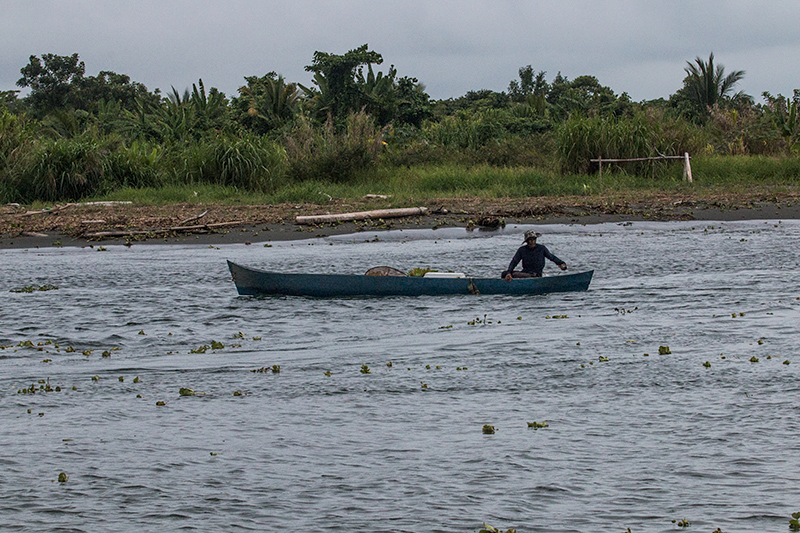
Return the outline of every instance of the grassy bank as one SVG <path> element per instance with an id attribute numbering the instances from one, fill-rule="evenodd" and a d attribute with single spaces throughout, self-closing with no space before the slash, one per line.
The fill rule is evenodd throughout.
<path id="1" fill-rule="evenodd" d="M 126 187 L 88 199 L 97 201 L 130 201 L 139 205 L 166 205 L 180 203 L 213 203 L 223 205 L 254 205 L 295 203 L 326 204 L 334 200 L 360 199 L 369 194 L 389 195 L 392 205 L 403 206 L 444 198 L 477 198 L 486 200 L 504 198 L 554 197 L 623 198 L 662 193 L 676 193 L 700 196 L 727 192 L 742 193 L 755 190 L 781 192 L 800 190 L 800 158 L 756 156 L 700 156 L 692 160 L 694 183 L 682 180 L 683 171 L 681 162 L 656 163 L 664 167 L 656 176 L 631 174 L 620 168 L 603 172 L 602 182 L 597 174 L 564 174 L 524 167 L 462 166 L 453 164 L 412 167 L 380 167 L 364 173 L 350 183 L 336 183 L 310 180 L 292 184 L 287 183 L 270 192 L 254 192 L 238 187 L 199 183 L 136 188 Z M 46 204 L 38 201 L 35 206 Z"/>

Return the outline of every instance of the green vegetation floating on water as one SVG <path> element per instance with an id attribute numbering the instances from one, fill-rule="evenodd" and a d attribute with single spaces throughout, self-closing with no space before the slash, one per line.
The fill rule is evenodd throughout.
<path id="1" fill-rule="evenodd" d="M 517 530 L 513 528 L 510 528 L 504 531 L 496 528 L 484 523 L 483 528 L 477 533 L 516 533 Z"/>
<path id="2" fill-rule="evenodd" d="M 18 86 L 31 88 L 28 96 L 19 99 L 17 90 L 0 91 L 0 203 L 29 203 L 86 199 L 129 200 L 142 204 L 166 204 L 186 202 L 272 204 L 290 202 L 324 203 L 332 199 L 360 198 L 369 193 L 391 194 L 393 206 L 402 206 L 433 198 L 476 196 L 482 198 L 608 194 L 623 191 L 687 191 L 707 187 L 797 187 L 800 176 L 799 90 L 788 96 L 763 93 L 758 99 L 733 90 L 745 73 L 733 70 L 727 78 L 711 53 L 707 60 L 698 58 L 673 75 L 684 85 L 667 99 L 634 102 L 586 74 L 571 80 L 560 74 L 548 81 L 545 72 L 536 73 L 531 65 L 519 69 L 519 79 L 510 81 L 507 92 L 470 91 L 461 97 L 434 101 L 416 78 L 399 75 L 394 67 L 376 73 L 372 67 L 382 64 L 382 55 L 363 46 L 341 55 L 317 52 L 306 69 L 314 74 L 314 87 L 303 87 L 274 72 L 247 77 L 237 95 L 228 96 L 199 82 L 183 93 L 174 89 L 164 95 L 111 70 L 89 77 L 77 54 L 30 56 L 30 64 L 22 67 Z M 691 153 L 695 184 L 683 183 L 681 162 L 660 161 L 603 164 L 602 182 L 594 158 L 639 158 L 682 155 Z"/>
<path id="3" fill-rule="evenodd" d="M 791 514 L 792 518 L 789 522 L 789 529 L 792 531 L 800 531 L 800 512 L 796 512 Z"/>
<path id="4" fill-rule="evenodd" d="M 58 290 L 60 287 L 49 284 L 41 285 L 32 284 L 34 285 L 31 285 L 15 289 L 12 289 L 8 292 L 17 293 L 32 293 L 38 291 L 45 291 Z"/>

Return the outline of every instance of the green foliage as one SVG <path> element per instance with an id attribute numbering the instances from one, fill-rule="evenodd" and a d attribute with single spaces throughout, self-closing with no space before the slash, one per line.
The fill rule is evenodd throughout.
<path id="1" fill-rule="evenodd" d="M 589 160 L 594 158 L 613 159 L 655 157 L 659 155 L 681 155 L 686 152 L 696 153 L 703 141 L 702 133 L 679 119 L 667 119 L 661 113 L 651 114 L 641 112 L 632 117 L 612 118 L 573 116 L 558 129 L 558 152 L 562 167 L 565 172 L 588 173 L 593 167 Z M 646 172 L 650 168 L 649 164 L 629 165 L 624 168 L 629 172 L 640 173 Z"/>
<path id="2" fill-rule="evenodd" d="M 161 162 L 163 155 L 163 151 L 160 146 L 145 142 L 134 141 L 127 146 L 122 145 L 106 155 L 104 164 L 107 176 L 113 184 L 114 188 L 122 188 L 129 187 L 136 188 L 161 186 L 164 182 L 164 177 L 161 171 Z"/>
<path id="3" fill-rule="evenodd" d="M 338 133 L 334 126 L 333 119 L 329 119 L 320 130 L 315 129 L 305 120 L 301 121 L 286 141 L 286 150 L 289 163 L 288 176 L 291 181 L 320 180 L 341 183 L 353 181 L 364 171 L 374 167 L 378 160 L 378 156 L 383 146 L 383 130 L 377 128 L 369 115 L 363 112 L 351 113 L 347 118 L 344 131 Z"/>
<path id="4" fill-rule="evenodd" d="M 165 97 L 111 70 L 87 77 L 77 54 L 31 56 L 17 84 L 31 89 L 30 95 L 18 100 L 16 91 L 0 91 L 0 201 L 49 202 L 82 198 L 143 199 L 148 202 L 324 202 L 334 198 L 352 198 L 377 191 L 392 194 L 394 204 L 411 203 L 415 197 L 459 196 L 510 197 L 545 195 L 590 195 L 601 192 L 598 182 L 585 176 L 597 168 L 588 161 L 601 155 L 604 159 L 692 154 L 695 182 L 728 187 L 763 182 L 795 187 L 798 177 L 798 90 L 792 98 L 764 93 L 766 104 L 757 107 L 749 96 L 732 93 L 743 72 L 726 73 L 711 57 L 688 64 L 683 88 L 671 98 L 636 104 L 587 75 L 570 80 L 559 73 L 551 82 L 529 65 L 518 70 L 519 78 L 509 84 L 508 93 L 485 90 L 468 91 L 463 97 L 432 102 L 417 78 L 399 77 L 394 66 L 381 73 L 373 69 L 384 59 L 365 45 L 341 55 L 316 52 L 310 66 L 315 89 L 288 82 L 275 72 L 245 78 L 246 84 L 230 102 L 214 87 L 207 92 L 201 79 L 183 94 L 174 89 Z M 604 165 L 602 190 L 680 188 L 680 165 L 674 162 Z M 725 159 L 723 155 L 749 156 Z"/>
<path id="5" fill-rule="evenodd" d="M 132 82 L 129 76 L 111 71 L 100 71 L 97 76 L 86 76 L 76 77 L 71 84 L 71 92 L 69 96 L 69 102 L 74 108 L 88 111 L 97 115 L 103 105 L 112 103 L 122 109 L 131 110 L 135 108 L 137 98 L 156 104 L 159 99 L 157 95 L 150 93 L 144 85 L 138 82 Z"/>
<path id="6" fill-rule="evenodd" d="M 546 80 L 546 71 L 541 71 L 535 74 L 531 64 L 518 70 L 520 81 L 512 80 L 509 85 L 508 92 L 510 99 L 514 102 L 524 102 L 532 97 L 537 101 L 541 98 L 543 103 L 546 95 L 549 90 L 549 85 Z M 543 106 L 540 112 L 544 113 Z"/>
<path id="7" fill-rule="evenodd" d="M 17 196 L 16 186 L 12 181 L 13 177 L 17 175 L 20 166 L 31 149 L 35 138 L 35 133 L 29 122 L 24 115 L 15 115 L 2 108 L 0 112 L 0 203 L 7 203 L 15 200 Z"/>
<path id="8" fill-rule="evenodd" d="M 99 142 L 95 139 L 87 137 L 70 139 L 57 139 L 42 142 L 36 147 L 19 172 L 12 180 L 16 179 L 16 188 L 22 201 L 42 200 L 47 201 L 74 200 L 103 192 L 108 185 Z"/>
<path id="9" fill-rule="evenodd" d="M 775 98 L 768 92 L 764 92 L 763 96 L 767 103 L 764 110 L 778 133 L 786 142 L 787 150 L 790 152 L 796 148 L 800 142 L 800 121 L 798 118 L 798 105 L 800 102 L 800 89 L 795 89 L 791 99 L 779 94 Z"/>
<path id="10" fill-rule="evenodd" d="M 15 83 L 20 87 L 30 87 L 31 92 L 28 98 L 30 104 L 37 113 L 44 114 L 54 109 L 62 108 L 67 104 L 71 89 L 70 84 L 74 81 L 82 78 L 85 71 L 85 63 L 79 60 L 79 54 L 75 53 L 70 56 L 61 56 L 54 54 L 42 54 L 41 58 L 31 54 L 28 64 L 20 70 L 22 77 Z"/>
<path id="11" fill-rule="evenodd" d="M 172 171 L 176 179 L 191 184 L 196 183 L 213 184 L 228 187 L 240 188 L 251 191 L 270 192 L 282 184 L 286 169 L 286 155 L 283 148 L 266 138 L 252 135 L 237 137 L 217 135 L 188 145 L 177 153 Z"/>
<path id="12" fill-rule="evenodd" d="M 696 56 L 694 63 L 687 62 L 687 66 L 684 70 L 687 74 L 683 81 L 683 86 L 671 99 L 672 105 L 690 118 L 702 122 L 708 118 L 710 108 L 716 105 L 727 107 L 735 102 L 750 99 L 742 93 L 732 94 L 735 85 L 744 78 L 745 72 L 740 70 L 725 74 L 723 65 L 714 65 L 714 55 L 712 51 L 707 62 Z"/>
<path id="13" fill-rule="evenodd" d="M 780 185 L 795 186 L 800 184 L 800 157 L 777 157 L 761 156 L 733 157 L 716 155 L 693 158 L 692 169 L 695 176 L 702 176 L 703 183 L 730 188 L 737 186 L 746 187 L 752 184 L 770 183 L 774 185 Z"/>
<path id="14" fill-rule="evenodd" d="M 703 152 L 727 155 L 738 155 L 771 153 L 782 152 L 783 140 L 775 136 L 771 130 L 768 118 L 751 108 L 745 108 L 741 110 L 731 107 L 723 107 L 719 105 L 715 105 L 709 109 L 705 129 L 709 140 Z"/>
<path id="15" fill-rule="evenodd" d="M 254 76 L 246 77 L 247 85 L 239 89 L 240 96 L 232 99 L 231 106 L 235 115 L 235 119 L 250 131 L 260 134 L 266 134 L 276 130 L 281 130 L 292 123 L 299 107 L 300 101 L 300 92 L 296 83 L 286 83 L 283 77 L 271 72 L 260 78 Z"/>
<path id="16" fill-rule="evenodd" d="M 359 110 L 367 103 L 365 99 L 357 78 L 363 65 L 381 64 L 384 58 L 378 53 L 367 49 L 369 45 L 365 44 L 342 55 L 331 54 L 318 51 L 314 53 L 312 65 L 305 66 L 305 70 L 315 74 L 314 83 L 319 87 L 320 99 L 317 109 L 321 116 L 331 115 L 336 122 L 345 120 L 348 115 Z"/>

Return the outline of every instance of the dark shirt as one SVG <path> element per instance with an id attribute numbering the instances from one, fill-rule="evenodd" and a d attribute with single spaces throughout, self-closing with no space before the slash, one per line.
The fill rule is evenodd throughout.
<path id="1" fill-rule="evenodd" d="M 522 271 L 528 273 L 541 277 L 546 258 L 559 265 L 565 262 L 551 253 L 544 245 L 536 244 L 533 249 L 529 248 L 526 244 L 519 248 L 510 263 L 507 272 L 513 272 L 514 268 L 522 261 Z"/>

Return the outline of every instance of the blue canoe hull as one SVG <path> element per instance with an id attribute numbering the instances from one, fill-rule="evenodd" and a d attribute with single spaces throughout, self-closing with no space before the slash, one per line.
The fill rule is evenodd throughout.
<path id="1" fill-rule="evenodd" d="M 228 265 L 239 295 L 281 295 L 327 297 L 356 296 L 411 296 L 467 294 L 541 294 L 557 292 L 587 291 L 594 271 L 527 279 L 515 279 L 509 282 L 499 278 L 435 278 L 326 274 L 289 274 L 272 272 L 249 268 L 228 261 Z"/>

